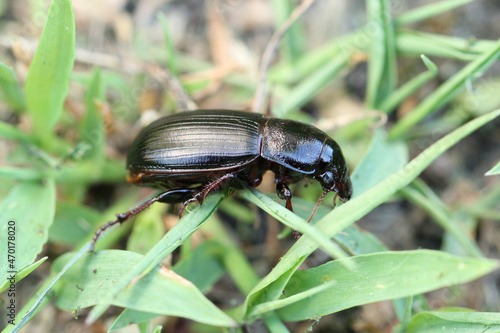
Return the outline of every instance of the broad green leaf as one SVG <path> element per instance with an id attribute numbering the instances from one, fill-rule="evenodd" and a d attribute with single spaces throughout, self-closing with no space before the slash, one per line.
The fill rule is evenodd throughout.
<path id="1" fill-rule="evenodd" d="M 489 332 L 500 332 L 500 314 L 496 313 L 463 311 L 427 311 L 415 315 L 410 322 L 406 333 L 431 333 L 454 332 L 466 333 Z"/>
<path id="2" fill-rule="evenodd" d="M 48 230 L 54 219 L 55 205 L 55 185 L 52 179 L 48 178 L 43 182 L 25 182 L 18 185 L 12 189 L 0 208 L 0 217 L 1 225 L 0 234 L 4 235 L 6 242 L 1 243 L 6 245 L 0 247 L 0 257 L 7 260 L 10 249 L 14 249 L 14 261 L 10 262 L 7 268 L 0 270 L 0 281 L 5 281 L 6 277 L 14 271 L 20 271 L 33 263 L 36 257 L 41 251 L 48 238 Z"/>
<path id="3" fill-rule="evenodd" d="M 500 163 L 499 161 L 496 165 L 485 174 L 486 176 L 499 175 L 500 173 Z"/>
<path id="4" fill-rule="evenodd" d="M 27 108 L 32 120 L 34 132 L 39 138 L 43 139 L 49 136 L 53 127 L 61 114 L 64 101 L 68 91 L 69 78 L 73 65 L 75 54 L 75 26 L 71 0 L 53 0 L 50 6 L 44 28 L 26 78 L 25 88 Z"/>
<path id="5" fill-rule="evenodd" d="M 199 322 L 217 326 L 234 326 L 235 322 L 214 305 L 190 282 L 166 267 L 162 267 L 153 270 L 141 278 L 135 281 L 127 288 L 121 291 L 113 300 L 114 305 L 145 312 L 178 316 L 192 319 Z M 143 256 L 132 252 L 113 250 L 106 250 L 86 255 L 73 265 L 63 277 L 66 284 L 56 300 L 57 307 L 67 310 L 79 309 L 102 303 L 107 297 L 109 291 L 120 278 L 141 260 Z M 60 257 L 54 264 L 55 269 L 63 265 L 66 260 L 70 258 L 71 254 Z"/>
<path id="6" fill-rule="evenodd" d="M 15 74 L 12 68 L 9 67 L 0 62 L 0 98 L 4 99 L 8 104 L 11 107 L 15 110 L 25 110 L 25 101 L 23 92 L 18 82 Z"/>
<path id="7" fill-rule="evenodd" d="M 100 71 L 99 69 L 95 69 L 91 78 L 90 79 L 85 96 L 85 115 L 82 120 L 80 131 L 80 137 L 82 142 L 90 147 L 85 153 L 84 158 L 92 161 L 96 170 L 100 170 L 101 165 L 103 161 L 106 137 L 106 133 L 103 116 L 99 108 L 98 102 L 102 102 L 104 98 L 104 91 L 102 83 Z"/>
<path id="8" fill-rule="evenodd" d="M 189 257 L 183 259 L 172 268 L 173 271 L 193 283 L 199 290 L 203 292 L 207 290 L 225 273 L 219 258 L 224 251 L 222 246 L 214 242 L 205 242 L 198 246 L 195 250 Z M 139 323 L 157 317 L 159 314 L 138 311 L 129 309 L 125 309 L 115 320 L 110 328 L 110 332 L 127 326 L 134 323 Z"/>
<path id="9" fill-rule="evenodd" d="M 402 142 L 387 142 L 387 135 L 384 131 L 380 130 L 375 132 L 369 150 L 351 175 L 351 179 L 353 184 L 353 197 L 357 197 L 369 189 L 373 187 L 388 176 L 402 168 L 408 163 L 409 153 L 406 144 Z"/>
<path id="10" fill-rule="evenodd" d="M 294 274 L 285 288 L 285 295 L 279 301 L 285 303 L 286 299 L 295 295 L 320 286 L 330 281 L 336 281 L 334 285 L 321 292 L 287 306 L 279 310 L 280 317 L 286 321 L 297 321 L 325 315 L 363 304 L 409 296 L 426 292 L 444 287 L 471 281 L 485 275 L 498 268 L 498 263 L 494 260 L 458 257 L 440 251 L 422 250 L 415 251 L 385 252 L 362 255 L 355 257 L 356 267 L 354 271 L 346 270 L 339 261 L 332 261 L 318 267 L 303 271 L 298 271 Z M 276 309 L 281 304 L 275 304 Z"/>
<path id="11" fill-rule="evenodd" d="M 490 51 L 486 52 L 470 63 L 440 86 L 436 90 L 409 113 L 395 124 L 389 132 L 390 139 L 398 138 L 404 135 L 411 128 L 431 113 L 436 111 L 453 97 L 464 87 L 466 82 L 477 79 L 479 74 L 483 72 L 496 61 L 500 53 L 500 40 Z"/>
<path id="12" fill-rule="evenodd" d="M 430 164 L 452 146 L 476 129 L 500 115 L 500 110 L 496 110 L 471 121 L 444 137 L 428 148 L 404 167 L 359 196 L 338 207 L 328 214 L 313 226 L 329 237 L 332 237 L 346 228 L 371 211 L 385 201 L 398 190 L 406 186 L 414 179 Z M 246 306 L 250 312 L 253 305 L 277 299 L 287 282 L 285 276 L 289 276 L 292 269 L 299 266 L 319 245 L 312 244 L 309 236 L 305 235 L 300 238 L 267 276 L 263 278 L 247 297 Z"/>

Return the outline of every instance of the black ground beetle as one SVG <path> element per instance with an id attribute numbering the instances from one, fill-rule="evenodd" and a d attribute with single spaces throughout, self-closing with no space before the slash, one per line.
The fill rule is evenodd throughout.
<path id="1" fill-rule="evenodd" d="M 324 191 L 320 202 L 328 192 L 335 191 L 343 202 L 349 200 L 352 194 L 352 186 L 346 164 L 339 145 L 325 133 L 310 125 L 294 121 L 267 117 L 261 114 L 241 111 L 221 110 L 199 110 L 182 112 L 161 118 L 142 129 L 130 148 L 127 160 L 127 167 L 130 173 L 126 179 L 132 183 L 161 189 L 165 191 L 124 214 L 118 214 L 117 219 L 107 224 L 97 231 L 91 248 L 93 252 L 95 242 L 104 230 L 133 216 L 157 201 L 167 203 L 184 203 L 180 211 L 181 217 L 187 205 L 193 202 L 201 203 L 210 192 L 225 188 L 243 189 L 246 185 L 253 189 L 260 184 L 265 171 L 270 170 L 275 173 L 276 191 L 278 196 L 286 201 L 286 207 L 292 211 L 290 184 L 298 181 L 307 176 L 320 182 Z"/>

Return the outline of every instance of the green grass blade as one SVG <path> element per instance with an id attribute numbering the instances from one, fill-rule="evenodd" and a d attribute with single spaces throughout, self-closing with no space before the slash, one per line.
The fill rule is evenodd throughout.
<path id="1" fill-rule="evenodd" d="M 472 132 L 500 115 L 500 110 L 496 110 L 473 120 L 444 137 L 428 148 L 404 167 L 359 196 L 338 207 L 314 225 L 326 235 L 331 237 L 349 226 L 381 204 L 397 191 L 409 184 L 415 178 L 431 163 L 453 145 Z M 309 243 L 308 236 L 304 235 L 292 247 L 268 275 L 261 280 L 248 296 L 246 302 L 248 311 L 252 311 L 251 307 L 257 304 L 276 299 L 280 295 L 280 291 L 286 284 L 287 280 L 283 276 L 290 276 L 290 272 L 318 247 Z M 275 291 L 270 294 L 269 289 Z M 273 284 L 278 285 L 273 288 Z"/>
<path id="2" fill-rule="evenodd" d="M 398 121 L 389 132 L 389 139 L 401 138 L 412 127 L 418 123 L 431 113 L 437 111 L 438 108 L 446 103 L 462 89 L 467 81 L 477 79 L 477 74 L 481 73 L 494 63 L 500 54 L 500 42 L 497 42 L 496 46 L 491 50 L 478 58 L 469 64 L 441 85 L 429 96 L 407 115 Z"/>
<path id="3" fill-rule="evenodd" d="M 300 21 L 295 21 L 290 27 L 282 39 L 282 45 L 280 49 L 280 55 L 288 62 L 295 63 L 299 55 L 304 54 L 305 44 L 303 29 Z M 294 9 L 295 2 L 288 0 L 271 0 L 275 19 L 275 30 L 279 29 L 288 18 Z"/>
<path id="4" fill-rule="evenodd" d="M 484 257 L 474 240 L 461 227 L 457 220 L 457 216 L 442 202 L 438 196 L 434 194 L 430 188 L 429 188 L 423 184 L 426 194 L 419 191 L 412 185 L 401 190 L 401 194 L 410 201 L 419 206 L 425 211 L 446 231 L 455 237 L 462 247 L 467 255 L 478 257 Z"/>
<path id="5" fill-rule="evenodd" d="M 477 332 L 500 332 L 500 313 L 476 312 L 466 310 L 464 311 L 430 311 L 422 312 L 414 316 L 410 322 L 406 333 L 429 333 L 452 332 L 474 333 Z"/>
<path id="6" fill-rule="evenodd" d="M 366 96 L 366 104 L 368 109 L 376 109 L 382 100 L 386 99 L 390 95 L 397 85 L 396 46 L 389 1 L 385 0 L 367 0 L 367 4 L 368 26 L 370 26 L 370 40 L 368 70 L 368 78 Z"/>
<path id="7" fill-rule="evenodd" d="M 101 78 L 101 74 L 99 69 L 95 69 L 87 86 L 87 90 L 85 96 L 85 114 L 82 120 L 80 131 L 81 142 L 89 147 L 84 156 L 85 159 L 92 161 L 96 170 L 100 170 L 104 157 L 104 151 L 106 139 L 106 134 L 103 116 L 99 109 L 98 102 L 102 102 L 104 98 L 104 89 Z"/>
<path id="8" fill-rule="evenodd" d="M 0 98 L 4 100 L 12 109 L 20 111 L 26 109 L 24 94 L 18 82 L 15 74 L 12 68 L 9 67 L 0 62 Z"/>
<path id="9" fill-rule="evenodd" d="M 2 137 L 10 140 L 21 141 L 32 143 L 35 141 L 33 137 L 14 126 L 8 123 L 1 121 L 0 122 L 0 137 Z"/>
<path id="10" fill-rule="evenodd" d="M 277 312 L 284 321 L 298 321 L 326 315 L 355 306 L 379 301 L 411 296 L 444 287 L 468 282 L 485 275 L 498 268 L 499 264 L 496 260 L 480 258 L 466 258 L 452 255 L 440 251 L 422 250 L 413 251 L 385 252 L 357 256 L 353 259 L 357 263 L 355 271 L 351 272 L 342 267 L 342 260 L 332 261 L 317 267 L 303 271 L 297 271 L 292 277 L 284 292 L 285 297 L 277 301 L 287 305 Z M 322 291 L 292 304 L 288 305 L 287 299 L 313 290 L 320 287 L 324 287 Z M 336 284 L 331 284 L 333 278 Z"/>
<path id="11" fill-rule="evenodd" d="M 168 23 L 164 14 L 162 13 L 158 13 L 157 17 L 161 24 L 163 30 L 167 57 L 166 60 L 167 65 L 170 71 L 174 76 L 178 76 L 179 72 L 177 64 L 177 57 L 175 47 L 172 40 L 169 28 L 168 27 Z"/>
<path id="12" fill-rule="evenodd" d="M 464 61 L 471 61 L 477 58 L 477 56 L 489 51 L 495 46 L 496 41 L 486 40 L 473 40 L 442 35 L 413 31 L 401 30 L 396 33 L 397 52 L 401 55 L 405 55 L 418 56 L 425 53 L 428 56 L 449 58 Z"/>
<path id="13" fill-rule="evenodd" d="M 407 11 L 399 16 L 395 20 L 395 24 L 400 25 L 404 25 L 413 23 L 425 20 L 441 14 L 446 13 L 458 7 L 465 5 L 474 1 L 475 0 L 448 0 L 446 1 L 441 1 L 427 5 L 422 6 L 412 10 Z"/>
<path id="14" fill-rule="evenodd" d="M 266 195 L 256 190 L 251 191 L 245 191 L 241 194 L 243 198 L 255 204 L 272 216 L 283 223 L 287 226 L 304 234 L 309 236 L 311 239 L 310 241 L 317 245 L 334 258 L 348 258 L 348 254 L 344 251 L 336 244 L 327 237 L 321 233 L 313 226 L 281 205 L 275 202 Z M 348 261 L 345 262 L 349 265 Z"/>
<path id="15" fill-rule="evenodd" d="M 86 321 L 89 324 L 93 323 L 113 302 L 116 295 L 129 285 L 132 280 L 137 280 L 144 276 L 157 266 L 165 257 L 179 246 L 207 220 L 214 212 L 223 197 L 222 193 L 214 193 L 206 199 L 202 205 L 195 208 L 191 213 L 186 213 L 183 217 L 141 260 L 136 266 L 130 267 L 127 273 L 115 283 L 113 287 L 108 290 L 108 297 L 103 300 L 101 304 L 94 307 L 89 314 Z"/>
<path id="16" fill-rule="evenodd" d="M 486 171 L 485 176 L 499 175 L 500 173 L 500 160 L 494 167 L 487 172 Z"/>
<path id="17" fill-rule="evenodd" d="M 400 87 L 386 98 L 377 109 L 383 112 L 388 113 L 394 109 L 399 105 L 407 98 L 427 82 L 437 76 L 438 72 L 437 66 L 429 59 L 425 55 L 421 55 L 422 60 L 428 69 L 427 71 L 418 75 Z"/>
<path id="18" fill-rule="evenodd" d="M 52 130 L 62 111 L 64 100 L 67 94 L 70 74 L 72 70 L 75 54 L 75 26 L 71 0 L 53 0 L 50 6 L 43 32 L 28 72 L 25 84 L 25 89 L 27 108 L 32 120 L 35 135 L 44 141 L 52 134 Z"/>
<path id="19" fill-rule="evenodd" d="M 323 66 L 318 69 L 309 76 L 304 79 L 285 96 L 280 103 L 273 107 L 273 114 L 278 117 L 283 117 L 289 113 L 305 104 L 315 95 L 330 82 L 336 78 L 341 69 L 343 69 L 347 64 L 349 58 L 342 54 L 338 54 Z"/>
<path id="20" fill-rule="evenodd" d="M 48 238 L 48 230 L 54 219 L 56 194 L 54 180 L 49 177 L 44 183 L 38 182 L 25 182 L 18 185 L 12 189 L 0 208 L 0 221 L 2 221 L 0 232 L 5 238 L 5 246 L 0 247 L 0 257 L 8 260 L 8 253 L 7 240 L 10 248 L 15 247 L 15 255 L 13 261 L 8 262 L 8 268 L 0 271 L 0 280 L 2 284 L 6 281 L 6 278 L 14 272 L 18 272 L 31 265 L 34 261 L 36 257 L 41 251 Z"/>
<path id="21" fill-rule="evenodd" d="M 38 310 L 40 306 L 46 304 L 46 298 L 49 291 L 53 290 L 54 285 L 58 282 L 61 278 L 74 263 L 86 253 L 89 252 L 90 244 L 88 244 L 81 248 L 64 266 L 61 270 L 50 282 L 46 283 L 43 287 L 45 287 L 41 292 L 37 294 L 37 299 L 33 301 L 33 305 L 26 313 L 22 318 L 20 322 L 16 325 L 12 331 L 14 333 L 18 332 L 31 318 L 31 317 L 35 315 Z"/>

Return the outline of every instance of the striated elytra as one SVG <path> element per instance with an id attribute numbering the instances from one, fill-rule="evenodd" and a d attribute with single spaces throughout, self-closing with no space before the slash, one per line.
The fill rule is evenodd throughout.
<path id="1" fill-rule="evenodd" d="M 201 204 L 210 192 L 225 188 L 243 189 L 246 185 L 253 189 L 261 183 L 263 174 L 268 170 L 274 171 L 277 195 L 286 201 L 286 207 L 292 211 L 290 184 L 307 177 L 317 180 L 322 185 L 324 192 L 322 198 L 330 191 L 335 191 L 343 202 L 349 200 L 352 194 L 352 186 L 346 164 L 341 149 L 337 143 L 325 133 L 313 126 L 290 120 L 267 117 L 261 114 L 241 111 L 225 110 L 199 110 L 182 112 L 161 118 L 142 129 L 130 148 L 127 160 L 127 167 L 130 172 L 126 180 L 132 183 L 162 189 L 162 193 L 124 214 L 117 215 L 117 219 L 102 227 L 96 234 L 94 242 L 103 230 L 114 224 L 122 222 L 141 211 L 156 201 L 168 203 L 184 203 L 180 211 L 181 217 L 188 203 L 197 202 Z"/>

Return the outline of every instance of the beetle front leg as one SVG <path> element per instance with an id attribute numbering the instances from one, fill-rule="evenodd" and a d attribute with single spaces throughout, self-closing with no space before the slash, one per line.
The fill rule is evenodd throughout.
<path id="1" fill-rule="evenodd" d="M 287 200 L 286 201 L 286 208 L 291 211 L 293 212 L 292 204 L 291 201 L 292 195 L 287 183 L 286 182 L 282 180 L 278 180 L 276 184 L 276 192 L 279 198 Z"/>
<path id="2" fill-rule="evenodd" d="M 279 198 L 287 200 L 286 201 L 286 208 L 292 212 L 293 212 L 293 210 L 291 200 L 292 196 L 291 191 L 288 186 L 288 184 L 284 179 L 280 177 L 281 178 L 276 178 L 276 191 Z M 292 230 L 293 234 L 296 239 L 299 239 L 301 235 L 298 231 L 294 230 Z"/>

